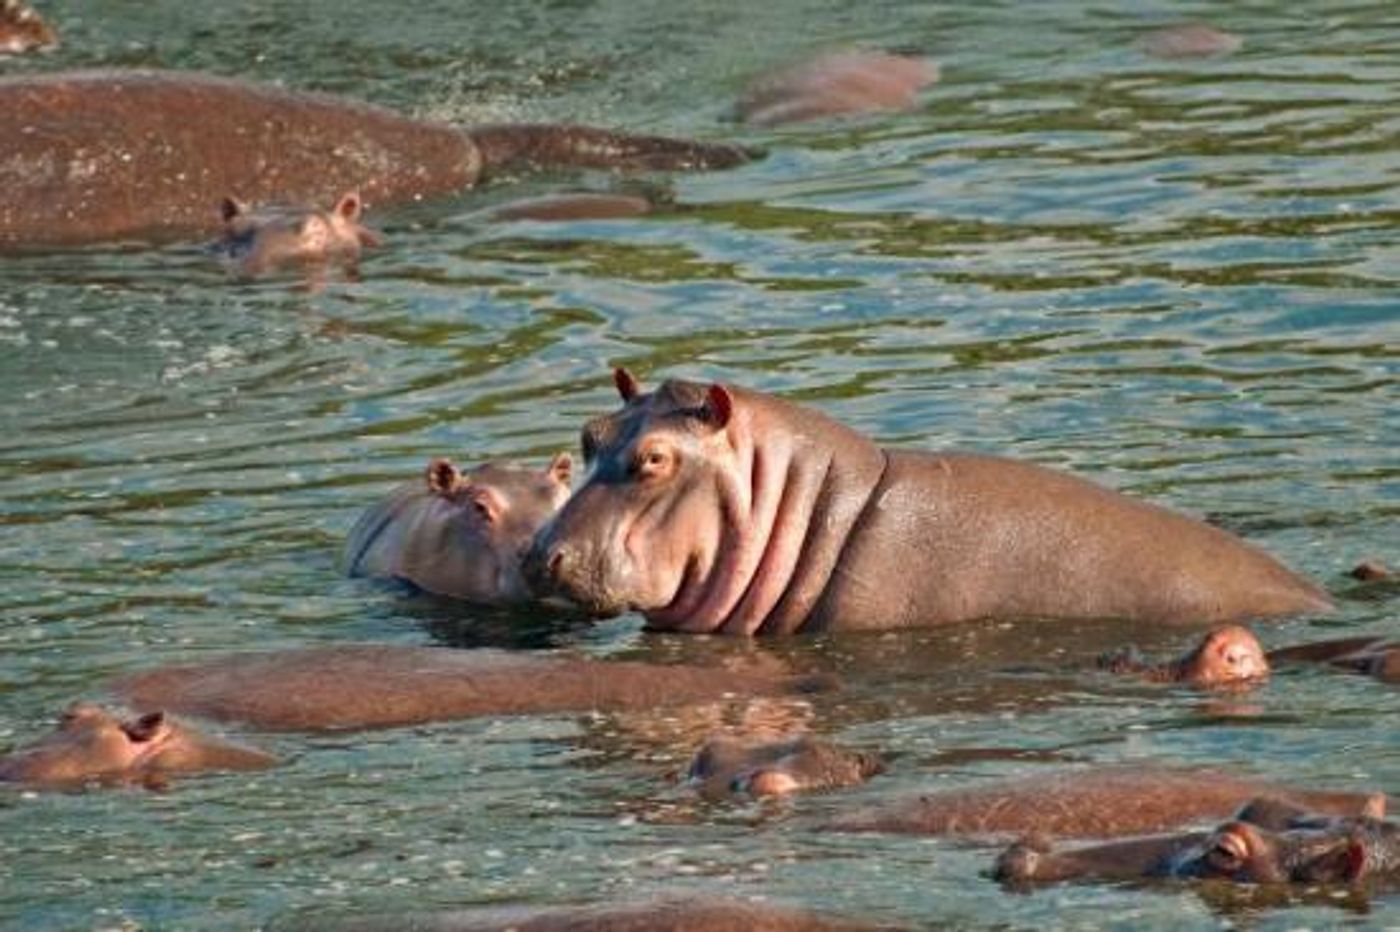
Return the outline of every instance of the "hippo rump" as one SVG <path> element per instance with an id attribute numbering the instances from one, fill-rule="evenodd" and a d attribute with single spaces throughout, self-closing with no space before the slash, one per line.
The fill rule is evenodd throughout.
<path id="1" fill-rule="evenodd" d="M 535 539 L 524 571 L 540 595 L 560 594 L 600 617 L 638 609 L 653 629 L 740 634 L 779 634 L 802 630 L 908 627 L 986 618 L 1119 618 L 1150 622 L 1212 622 L 1329 610 L 1332 604 L 1320 590 L 1227 532 L 1047 468 L 988 456 L 881 449 L 863 435 L 812 410 L 767 395 L 725 385 L 670 381 L 645 394 L 631 374 L 619 368 L 614 376 L 624 407 L 588 423 L 581 433 L 588 480 Z"/>
<path id="2" fill-rule="evenodd" d="M 530 594 L 520 574 L 520 561 L 537 531 L 569 496 L 572 458 L 561 452 L 544 469 L 529 469 L 491 461 L 464 473 L 445 457 L 429 462 L 422 480 L 403 486 L 365 512 L 350 531 L 344 554 L 344 565 L 348 575 L 407 581 L 425 591 L 482 604 L 505 605 L 526 602 Z"/>
<path id="3" fill-rule="evenodd" d="M 221 220 L 213 205 L 229 194 L 255 203 L 330 204 L 345 191 L 357 190 L 373 205 L 401 203 L 460 192 L 505 166 L 551 165 L 642 170 L 724 167 L 744 161 L 749 153 L 737 147 L 563 125 L 497 125 L 466 129 L 416 119 L 356 101 L 195 73 L 136 70 L 98 70 L 0 77 L 0 222 L 0 250 L 67 246 L 126 239 L 164 241 L 217 232 Z"/>
<path id="4" fill-rule="evenodd" d="M 1386 816 L 1387 798 L 1383 793 L 1308 790 L 1278 785 L 1262 779 L 1220 771 L 1202 771 L 1156 766 L 1122 766 L 1085 770 L 1073 769 L 993 781 L 973 787 L 931 792 L 910 800 L 890 803 L 843 815 L 830 823 L 834 830 L 924 835 L 991 836 L 1038 834 L 1074 838 L 1107 838 L 1173 830 L 1183 825 L 1228 818 L 1257 797 L 1269 797 L 1281 806 L 1338 816 Z"/>
<path id="5" fill-rule="evenodd" d="M 159 711 L 123 719 L 97 705 L 77 702 L 65 712 L 56 731 L 31 745 L 0 758 L 0 781 L 55 788 L 71 788 L 90 784 L 162 787 L 171 776 L 208 771 L 235 771 L 260 769 L 274 765 L 277 759 L 267 753 L 212 737 Z"/>
<path id="6" fill-rule="evenodd" d="M 1400 877 L 1400 826 L 1372 815 L 1341 817 L 1320 816 L 1266 797 L 1249 803 L 1235 818 L 1213 830 L 1154 836 L 1055 850 L 1047 838 L 1033 837 L 1016 842 L 998 857 L 991 876 L 1009 885 L 1062 881 L 1122 881 L 1152 879 L 1211 879 L 1256 884 L 1348 885 L 1376 882 L 1392 887 Z"/>
<path id="7" fill-rule="evenodd" d="M 721 700 L 737 696 L 807 694 L 833 688 L 834 679 L 820 675 L 791 675 L 771 670 L 669 665 L 497 651 L 358 644 L 268 653 L 237 654 L 204 662 L 158 668 L 121 677 L 111 686 L 115 694 L 137 711 L 162 710 L 273 731 L 312 732 L 385 728 L 486 716 L 563 713 L 641 711 Z"/>

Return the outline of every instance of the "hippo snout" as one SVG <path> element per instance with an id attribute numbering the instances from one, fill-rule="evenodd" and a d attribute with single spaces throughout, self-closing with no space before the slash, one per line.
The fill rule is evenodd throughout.
<path id="1" fill-rule="evenodd" d="M 535 598 L 543 601 L 556 597 L 562 597 L 596 618 L 608 618 L 619 614 L 626 609 L 601 579 L 602 569 L 583 546 L 576 542 L 559 539 L 543 533 L 533 543 L 523 559 L 522 570 L 525 582 Z"/>

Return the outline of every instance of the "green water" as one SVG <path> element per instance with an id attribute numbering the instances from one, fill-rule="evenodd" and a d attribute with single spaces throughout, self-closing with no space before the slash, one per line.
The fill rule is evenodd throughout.
<path id="1" fill-rule="evenodd" d="M 648 381 L 671 375 L 731 380 L 817 405 L 888 443 L 988 450 L 1063 467 L 1211 519 L 1256 541 L 1332 590 L 1341 611 L 1263 629 L 1269 645 L 1340 633 L 1397 632 L 1396 589 L 1357 587 L 1342 572 L 1366 556 L 1400 563 L 1400 18 L 1390 3 L 1287 4 L 566 2 L 507 4 L 55 0 L 41 5 L 67 41 L 57 53 L 0 63 L 0 73 L 96 65 L 193 67 L 333 91 L 458 121 L 566 119 L 766 145 L 770 157 L 732 172 L 659 179 L 677 206 L 647 219 L 548 226 L 483 222 L 475 209 L 511 194 L 612 183 L 603 176 L 533 179 L 410 211 L 371 215 L 390 243 L 363 263 L 363 279 L 310 295 L 283 282 L 233 283 L 191 250 L 93 252 L 0 259 L 0 750 L 42 734 L 62 707 L 118 672 L 243 649 L 363 640 L 564 648 L 675 661 L 754 652 L 842 673 L 849 687 L 836 697 L 616 719 L 566 716 L 479 721 L 334 738 L 250 736 L 289 759 L 273 772 L 183 780 L 168 792 L 0 793 L 0 923 L 16 928 L 244 928 L 321 914 L 622 899 L 678 889 L 761 897 L 911 925 L 1158 928 L 1400 923 L 1400 899 L 1382 896 L 1365 913 L 1312 903 L 1281 910 L 1174 889 L 1065 887 L 1012 896 L 982 877 L 996 846 L 819 832 L 821 818 L 877 799 L 1055 766 L 1142 759 L 1243 769 L 1298 783 L 1400 791 L 1399 694 L 1367 679 L 1308 670 L 1283 673 L 1245 703 L 1223 706 L 1186 691 L 1142 689 L 1075 672 L 1101 648 L 1126 640 L 1169 651 L 1191 634 L 1018 625 L 758 644 L 644 636 L 635 617 L 584 629 L 547 625 L 516 637 L 470 610 L 407 599 L 336 573 L 337 548 L 360 509 L 435 455 L 535 460 L 574 446 L 581 418 L 614 407 L 607 366 L 626 363 Z M 710 726 L 775 718 L 891 753 L 895 766 L 863 789 L 770 810 L 692 806 L 665 778 Z M 744 78 L 770 63 L 851 41 L 918 50 L 941 60 L 945 78 L 912 114 L 759 133 L 723 122 Z M 1131 47 L 1146 27 L 1200 18 L 1244 36 L 1244 50 L 1221 61 L 1161 63 Z"/>

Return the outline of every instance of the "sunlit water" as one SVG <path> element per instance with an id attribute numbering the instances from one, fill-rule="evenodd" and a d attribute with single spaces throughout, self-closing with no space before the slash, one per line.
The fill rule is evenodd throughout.
<path id="1" fill-rule="evenodd" d="M 995 3 L 832 3 L 241 4 L 54 0 L 41 6 L 67 40 L 60 52 L 0 65 L 7 72 L 100 64 L 194 67 L 346 93 L 447 120 L 564 119 L 764 144 L 769 157 L 728 173 L 652 179 L 676 204 L 650 219 L 553 225 L 486 223 L 473 211 L 511 193 L 614 184 L 605 176 L 534 179 L 410 212 L 372 212 L 390 244 L 363 264 L 363 279 L 311 295 L 282 282 L 235 284 L 187 248 L 0 258 L 0 749 L 37 736 L 73 697 L 98 696 L 111 674 L 228 651 L 362 640 L 505 645 L 682 661 L 757 650 L 803 668 L 839 669 L 848 685 L 837 697 L 616 719 L 566 716 L 477 721 L 332 738 L 250 736 L 288 759 L 269 773 L 183 780 L 168 792 L 0 793 L 0 922 L 19 927 L 244 928 L 317 915 L 506 903 L 608 901 L 679 889 L 762 897 L 879 920 L 926 924 L 1103 927 L 1399 923 L 1400 899 L 1378 898 L 1364 914 L 1313 903 L 1282 910 L 1206 900 L 1188 888 L 1060 887 L 1012 896 L 982 877 L 996 846 L 820 832 L 821 818 L 876 799 L 1047 767 L 1134 759 L 1240 768 L 1300 783 L 1400 790 L 1399 694 L 1367 679 L 1309 670 L 1284 673 L 1246 703 L 1221 706 L 1188 691 L 1142 689 L 1083 671 L 1098 650 L 1128 640 L 1171 651 L 1192 633 L 1009 626 L 756 644 L 645 636 L 636 617 L 585 629 L 547 625 L 516 637 L 472 611 L 411 599 L 338 575 L 338 547 L 360 509 L 437 454 L 536 461 L 573 446 L 581 418 L 614 407 L 607 366 L 624 363 L 652 382 L 669 374 L 730 380 L 812 403 L 891 444 L 972 448 L 1053 464 L 1205 517 L 1249 537 L 1325 584 L 1340 600 L 1338 615 L 1268 626 L 1270 645 L 1342 632 L 1396 632 L 1396 588 L 1357 586 L 1342 571 L 1366 556 L 1400 562 L 1400 191 L 1400 24 L 1391 5 Z M 893 754 L 892 771 L 861 790 L 766 810 L 692 805 L 666 779 L 710 726 L 775 718 Z M 916 113 L 758 133 L 723 122 L 727 103 L 758 68 L 850 41 L 922 51 L 942 60 L 945 78 Z M 1142 30 L 1193 17 L 1242 34 L 1245 49 L 1225 60 L 1161 63 L 1133 49 Z"/>

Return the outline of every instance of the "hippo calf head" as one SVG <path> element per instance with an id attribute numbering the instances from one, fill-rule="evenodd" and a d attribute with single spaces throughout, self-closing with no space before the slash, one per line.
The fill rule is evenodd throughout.
<path id="1" fill-rule="evenodd" d="M 651 619 L 673 616 L 681 620 L 697 615 L 700 600 L 713 597 L 712 577 L 722 586 L 731 575 L 722 569 L 742 544 L 749 512 L 751 463 L 741 462 L 727 432 L 736 416 L 734 398 L 726 387 L 668 380 L 652 393 L 642 393 L 633 375 L 619 368 L 613 378 L 625 406 L 618 412 L 589 421 L 582 430 L 582 452 L 590 472 L 586 483 L 537 536 L 525 563 L 526 579 L 540 596 L 560 594 L 596 616 L 607 617 L 628 610 L 641 610 Z"/>
<path id="2" fill-rule="evenodd" d="M 214 739 L 157 711 L 122 720 L 94 704 L 78 703 L 68 709 L 56 731 L 31 746 L 0 759 L 0 780 L 51 787 L 80 786 L 86 783 L 143 783 L 156 786 L 166 774 L 213 770 L 235 770 L 258 769 L 275 764 L 275 758 L 263 752 Z"/>
<path id="3" fill-rule="evenodd" d="M 358 258 L 363 247 L 379 246 L 382 241 L 380 235 L 359 223 L 364 206 L 358 192 L 347 192 L 329 211 L 307 207 L 270 206 L 251 209 L 233 197 L 225 197 L 219 206 L 224 225 L 223 236 L 213 247 L 238 274 L 251 277 L 293 264 L 315 265 L 335 261 L 351 264 Z"/>

